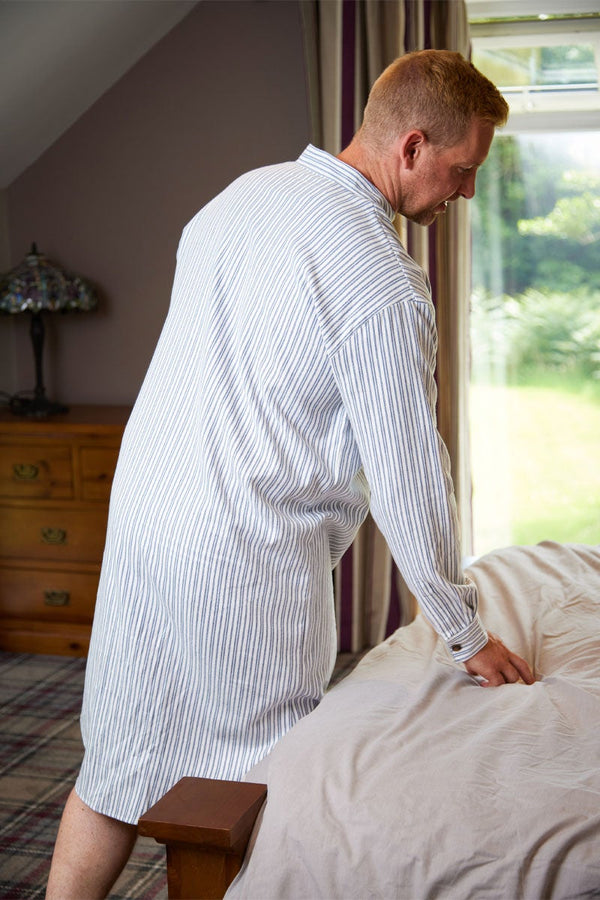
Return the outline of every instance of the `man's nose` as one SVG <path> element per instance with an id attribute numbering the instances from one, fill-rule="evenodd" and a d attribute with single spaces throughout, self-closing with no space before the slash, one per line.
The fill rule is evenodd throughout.
<path id="1" fill-rule="evenodd" d="M 468 172 L 463 178 L 458 192 L 461 196 L 467 199 L 471 199 L 475 194 L 475 188 L 476 172 Z"/>

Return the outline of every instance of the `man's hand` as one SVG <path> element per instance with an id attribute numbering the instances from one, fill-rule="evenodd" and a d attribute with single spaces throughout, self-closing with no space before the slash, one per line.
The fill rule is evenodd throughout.
<path id="1" fill-rule="evenodd" d="M 487 687 L 517 682 L 520 678 L 527 684 L 532 684 L 535 680 L 529 666 L 525 660 L 510 651 L 496 635 L 488 634 L 488 642 L 485 647 L 464 663 L 466 669 L 469 674 L 483 678 L 482 686 Z"/>

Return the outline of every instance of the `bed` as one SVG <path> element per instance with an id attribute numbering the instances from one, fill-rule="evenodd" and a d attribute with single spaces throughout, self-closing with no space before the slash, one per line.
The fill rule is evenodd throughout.
<path id="1" fill-rule="evenodd" d="M 140 830 L 168 844 L 170 897 L 218 896 L 228 887 L 227 900 L 394 898 L 405 900 L 487 898 L 491 900 L 600 897 L 600 546 L 564 545 L 546 542 L 533 547 L 510 547 L 482 557 L 468 571 L 480 589 L 483 622 L 532 665 L 537 682 L 484 690 L 450 655 L 422 615 L 369 652 L 351 675 L 329 692 L 316 710 L 297 724 L 248 776 L 246 785 L 186 779 L 140 821 Z M 212 870 L 211 883 L 188 879 L 194 868 L 197 876 Z M 222 801 L 220 790 L 230 791 L 230 800 Z"/>

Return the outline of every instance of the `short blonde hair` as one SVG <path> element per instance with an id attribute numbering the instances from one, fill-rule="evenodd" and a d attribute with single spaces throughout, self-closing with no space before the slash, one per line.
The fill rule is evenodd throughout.
<path id="1" fill-rule="evenodd" d="M 413 129 L 422 130 L 431 143 L 445 147 L 452 146 L 463 139 L 474 117 L 492 123 L 496 128 L 506 123 L 509 110 L 508 105 L 495 85 L 458 52 L 442 50 L 424 50 L 405 54 L 388 66 L 374 84 L 369 95 L 360 132 L 361 139 L 381 149 L 403 134 Z"/>

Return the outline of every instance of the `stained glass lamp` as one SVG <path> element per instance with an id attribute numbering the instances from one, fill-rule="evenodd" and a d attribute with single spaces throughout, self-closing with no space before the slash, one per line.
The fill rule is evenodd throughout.
<path id="1" fill-rule="evenodd" d="M 0 312 L 10 314 L 27 313 L 31 315 L 30 332 L 34 355 L 36 383 L 33 395 L 19 394 L 11 398 L 10 408 L 17 415 L 32 417 L 42 417 L 68 411 L 63 404 L 50 401 L 46 396 L 43 380 L 44 313 L 53 312 L 89 311 L 97 307 L 97 296 L 93 287 L 79 276 L 68 272 L 46 259 L 33 244 L 30 252 L 18 266 L 0 277 Z"/>

